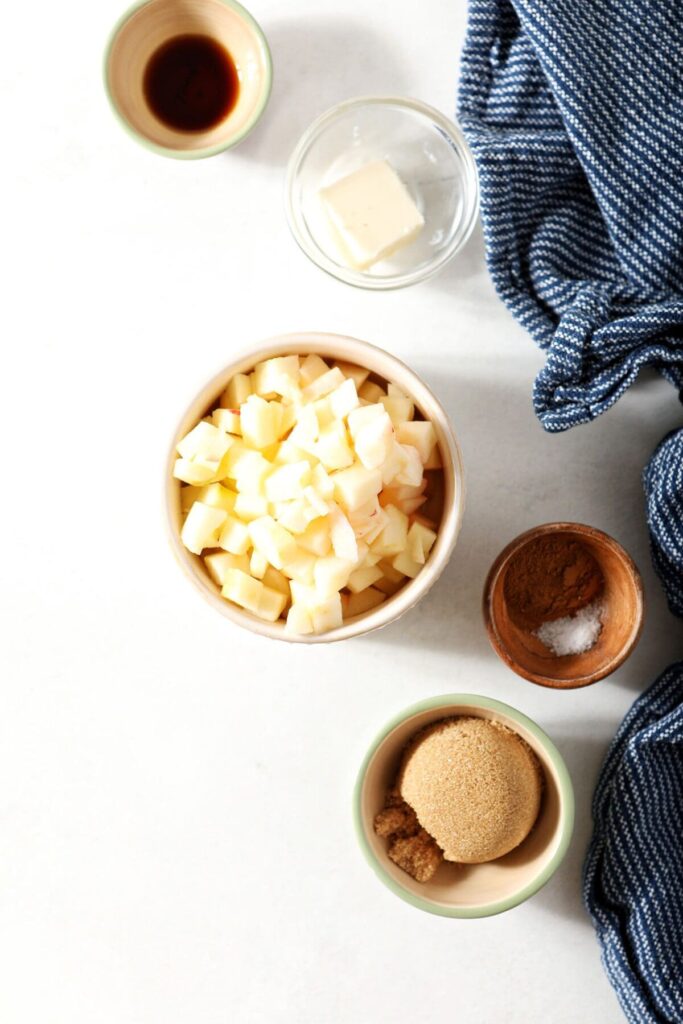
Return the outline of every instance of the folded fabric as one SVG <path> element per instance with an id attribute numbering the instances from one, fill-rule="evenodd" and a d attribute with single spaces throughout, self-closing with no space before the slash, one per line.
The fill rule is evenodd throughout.
<path id="1" fill-rule="evenodd" d="M 489 270 L 500 297 L 548 355 L 532 392 L 535 410 L 546 430 L 559 431 L 596 418 L 619 398 L 646 364 L 654 367 L 681 390 L 683 380 L 683 0 L 471 0 L 468 28 L 462 59 L 458 115 L 477 162 L 481 189 L 481 210 Z M 598 933 L 604 965 L 627 1017 L 634 1024 L 683 1024 L 683 661 L 671 666 L 634 705 L 621 726 L 603 766 L 594 801 L 594 833 L 586 860 L 584 898 Z M 683 430 L 665 437 L 645 469 L 644 483 L 653 557 L 672 611 L 683 616 Z"/>
<path id="2" fill-rule="evenodd" d="M 643 477 L 646 499 L 647 519 L 650 532 L 653 563 L 663 584 L 671 612 L 683 617 L 683 429 L 669 433 L 660 444 L 646 466 Z"/>
<path id="3" fill-rule="evenodd" d="M 501 299 L 549 356 L 534 389 L 534 407 L 545 428 L 556 432 L 597 417 L 618 399 L 645 365 L 654 366 L 680 389 L 683 383 L 683 6 L 679 0 L 472 0 L 462 59 L 458 115 L 476 159 L 481 183 L 481 209 L 490 273 Z"/>
<path id="4" fill-rule="evenodd" d="M 633 705 L 613 741 L 601 772 L 593 803 L 594 831 L 584 869 L 584 897 L 600 939 L 604 964 L 628 1020 L 636 1024 L 679 1024 L 683 1019 L 683 695 L 683 661 L 672 665 Z"/>

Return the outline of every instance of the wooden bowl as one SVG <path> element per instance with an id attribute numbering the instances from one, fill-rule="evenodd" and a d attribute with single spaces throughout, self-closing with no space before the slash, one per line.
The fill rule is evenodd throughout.
<path id="1" fill-rule="evenodd" d="M 496 559 L 487 577 L 483 598 L 483 613 L 490 641 L 497 654 L 518 675 L 536 684 L 557 689 L 570 689 L 590 685 L 614 672 L 632 652 L 640 636 L 643 620 L 644 602 L 641 576 L 631 557 L 613 538 L 598 529 L 578 523 L 559 522 L 541 525 L 520 535 L 507 546 Z M 554 656 L 533 633 L 517 626 L 510 616 L 505 599 L 505 578 L 512 559 L 529 543 L 547 535 L 563 535 L 584 545 L 597 561 L 604 578 L 602 629 L 594 646 L 581 654 Z"/>
<path id="2" fill-rule="evenodd" d="M 174 434 L 166 462 L 166 510 L 173 552 L 186 575 L 215 609 L 235 623 L 263 636 L 295 643 L 314 644 L 341 640 L 365 634 L 396 620 L 415 605 L 432 587 L 448 563 L 460 529 L 464 506 L 464 479 L 461 453 L 451 425 L 441 404 L 418 376 L 404 364 L 383 350 L 357 339 L 331 334 L 304 332 L 272 338 L 234 360 L 204 386 L 185 411 Z M 177 442 L 205 415 L 218 404 L 219 397 L 235 374 L 251 371 L 257 363 L 279 355 L 316 353 L 324 358 L 354 363 L 370 370 L 375 378 L 393 382 L 410 397 L 422 415 L 433 423 L 442 460 L 440 487 L 433 497 L 434 508 L 428 512 L 438 522 L 437 539 L 426 563 L 416 577 L 407 581 L 397 592 L 371 611 L 346 619 L 340 627 L 317 635 L 297 635 L 284 632 L 284 621 L 267 622 L 222 597 L 220 589 L 208 574 L 202 558 L 190 553 L 180 539 L 182 521 L 180 501 L 181 484 L 172 474 Z"/>
<path id="3" fill-rule="evenodd" d="M 395 894 L 417 908 L 438 915 L 457 918 L 476 918 L 494 915 L 517 906 L 534 894 L 550 879 L 561 863 L 569 845 L 574 824 L 574 796 L 570 777 L 560 753 L 542 729 L 528 717 L 506 704 L 481 696 L 469 694 L 444 694 L 421 702 L 406 709 L 388 723 L 370 746 L 359 771 L 354 794 L 354 816 L 358 840 L 369 865 L 381 881 Z M 486 863 L 459 865 L 443 862 L 429 882 L 419 883 L 394 863 L 388 856 L 386 839 L 378 837 L 373 828 L 375 816 L 384 807 L 387 791 L 394 783 L 406 745 L 417 732 L 436 721 L 455 716 L 478 717 L 501 723 L 515 732 L 527 742 L 539 760 L 543 775 L 543 794 L 537 822 L 522 843 L 503 857 Z"/>
<path id="4" fill-rule="evenodd" d="M 105 87 L 114 111 L 125 128 L 139 141 L 159 154 L 180 158 L 198 158 L 211 156 L 235 145 L 245 137 L 262 115 L 270 94 L 272 79 L 271 57 L 265 36 L 253 17 L 235 0 L 141 0 L 124 14 L 113 30 L 105 53 L 104 66 Z M 239 79 L 239 95 L 236 103 L 224 121 L 204 131 L 190 132 L 179 131 L 159 121 L 146 102 L 143 86 L 145 68 L 152 54 L 170 38 L 188 34 L 207 35 L 222 44 L 235 62 Z"/>

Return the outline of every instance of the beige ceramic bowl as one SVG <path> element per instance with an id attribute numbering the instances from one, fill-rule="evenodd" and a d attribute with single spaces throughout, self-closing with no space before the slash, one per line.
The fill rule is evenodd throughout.
<path id="1" fill-rule="evenodd" d="M 561 863 L 570 842 L 574 819 L 574 800 L 572 784 L 562 757 L 547 735 L 532 720 L 508 705 L 488 698 L 470 694 L 440 695 L 409 707 L 386 725 L 370 747 L 359 772 L 354 797 L 354 816 L 359 843 L 370 865 L 382 882 L 397 895 L 415 907 L 442 916 L 468 918 L 490 916 L 512 908 L 530 897 L 546 883 Z M 458 865 L 443 863 L 429 882 L 420 884 L 390 860 L 387 853 L 387 841 L 375 834 L 373 824 L 376 814 L 383 808 L 387 790 L 395 780 L 406 745 L 415 733 L 441 719 L 455 716 L 473 716 L 501 722 L 519 734 L 535 752 L 543 770 L 544 790 L 538 819 L 530 834 L 517 848 L 498 860 L 482 864 Z"/>
<path id="2" fill-rule="evenodd" d="M 166 465 L 166 507 L 173 551 L 186 575 L 215 609 L 235 623 L 263 636 L 298 643 L 325 643 L 358 636 L 379 628 L 397 619 L 416 604 L 428 591 L 442 573 L 452 553 L 461 524 L 464 500 L 464 480 L 460 449 L 444 409 L 426 385 L 404 364 L 383 350 L 357 339 L 332 334 L 298 333 L 273 338 L 229 364 L 200 391 L 183 415 L 174 436 Z M 416 406 L 434 425 L 443 463 L 443 485 L 442 510 L 437 539 L 427 563 L 415 579 L 409 581 L 397 593 L 369 612 L 346 620 L 341 627 L 319 635 L 296 636 L 284 633 L 284 622 L 268 623 L 221 597 L 219 589 L 207 573 L 201 558 L 190 553 L 181 543 L 180 483 L 172 477 L 176 443 L 208 412 L 218 404 L 219 397 L 234 374 L 249 371 L 260 361 L 277 356 L 316 353 L 325 358 L 351 362 L 369 369 L 375 377 L 393 382 L 412 398 Z"/>
<path id="3" fill-rule="evenodd" d="M 250 14 L 235 0 L 143 0 L 125 13 L 114 28 L 105 53 L 105 86 L 114 110 L 123 124 L 136 139 L 160 154 L 182 158 L 196 158 L 210 156 L 237 144 L 256 124 L 267 104 L 272 82 L 272 67 L 269 49 L 262 31 Z M 144 72 L 151 55 L 168 39 L 185 34 L 208 35 L 223 45 L 229 52 L 237 68 L 239 79 L 239 95 L 235 106 L 222 122 L 206 131 L 186 132 L 175 130 L 157 119 L 146 102 L 143 89 Z"/>

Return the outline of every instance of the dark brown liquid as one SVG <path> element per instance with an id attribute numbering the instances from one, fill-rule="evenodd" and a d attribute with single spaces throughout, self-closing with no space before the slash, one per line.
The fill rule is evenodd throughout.
<path id="1" fill-rule="evenodd" d="M 239 78 L 234 62 L 226 49 L 213 38 L 203 35 L 181 35 L 168 40 L 153 53 L 146 66 L 143 84 L 145 98 L 151 110 L 160 121 L 174 129 L 187 132 L 205 131 L 219 124 L 235 106 L 239 92 Z"/>

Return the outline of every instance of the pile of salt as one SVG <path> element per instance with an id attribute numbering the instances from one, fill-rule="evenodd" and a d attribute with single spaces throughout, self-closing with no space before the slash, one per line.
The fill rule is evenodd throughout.
<path id="1" fill-rule="evenodd" d="M 558 657 L 583 653 L 593 647 L 597 640 L 602 628 L 601 616 L 604 610 L 601 601 L 594 601 L 573 615 L 543 623 L 534 635 L 550 650 Z"/>

